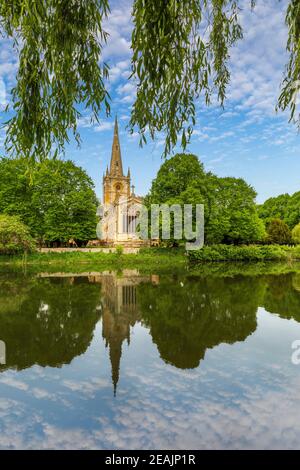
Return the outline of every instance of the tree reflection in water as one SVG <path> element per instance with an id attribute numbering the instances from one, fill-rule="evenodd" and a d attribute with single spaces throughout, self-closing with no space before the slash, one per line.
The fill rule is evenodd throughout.
<path id="1" fill-rule="evenodd" d="M 35 365 L 57 367 L 70 363 L 73 358 L 85 352 L 90 345 L 97 322 L 102 318 L 102 335 L 108 349 L 112 370 L 112 381 L 115 394 L 119 378 L 123 342 L 130 344 L 130 329 L 138 322 L 148 329 L 162 359 L 177 368 L 189 369 L 198 367 L 207 350 L 221 343 L 233 343 L 244 340 L 257 329 L 256 314 L 259 306 L 263 306 L 267 311 L 300 321 L 300 275 L 295 273 L 279 275 L 236 276 L 196 275 L 162 275 L 142 276 L 136 271 L 126 271 L 120 275 L 113 273 L 60 274 L 32 276 L 0 274 L 0 336 L 7 346 L 7 363 L 0 370 L 11 368 L 22 369 Z"/>

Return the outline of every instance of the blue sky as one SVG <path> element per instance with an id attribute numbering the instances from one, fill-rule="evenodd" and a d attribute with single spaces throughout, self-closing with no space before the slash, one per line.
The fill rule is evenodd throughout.
<path id="1" fill-rule="evenodd" d="M 276 114 L 275 107 L 281 81 L 287 58 L 285 50 L 287 32 L 284 21 L 287 0 L 279 2 L 272 0 L 257 0 L 258 4 L 254 12 L 249 12 L 249 0 L 245 0 L 245 7 L 241 13 L 241 21 L 245 30 L 245 39 L 232 49 L 230 66 L 232 75 L 224 110 L 215 104 L 208 109 L 197 103 L 197 124 L 188 150 L 198 155 L 206 168 L 220 176 L 243 177 L 257 190 L 259 203 L 270 197 L 286 192 L 291 193 L 300 190 L 300 154 L 299 147 L 300 137 L 296 127 L 288 122 L 288 116 L 282 113 Z M 103 119 L 99 125 L 91 125 L 87 112 L 79 122 L 82 144 L 79 148 L 73 143 L 66 147 L 66 156 L 85 168 L 95 183 L 97 195 L 102 197 L 102 174 L 110 160 L 114 115 L 118 113 L 123 163 L 125 170 L 130 166 L 137 194 L 142 195 L 146 193 L 162 162 L 163 139 L 159 138 L 140 149 L 138 135 L 130 136 L 126 130 L 135 93 L 135 87 L 128 79 L 130 71 L 131 0 L 113 0 L 111 14 L 106 23 L 106 29 L 110 34 L 108 42 L 103 51 L 103 59 L 111 66 L 111 76 L 108 86 L 112 99 L 112 116 L 108 119 Z M 0 40 L 0 111 L 9 97 L 9 91 L 15 80 L 18 64 L 9 42 Z M 0 134 L 0 154 L 3 154 L 4 133 Z M 2 112 L 0 118 L 2 122 L 6 119 Z"/>

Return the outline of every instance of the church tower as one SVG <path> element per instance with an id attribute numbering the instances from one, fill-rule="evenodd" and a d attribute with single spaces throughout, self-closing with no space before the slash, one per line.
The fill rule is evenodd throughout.
<path id="1" fill-rule="evenodd" d="M 117 117 L 115 121 L 110 165 L 103 176 L 103 203 L 99 207 L 97 213 L 100 218 L 97 227 L 97 236 L 101 243 L 110 246 L 116 246 L 120 245 L 132 248 L 138 248 L 142 246 L 148 246 L 148 241 L 141 238 L 137 229 L 139 217 L 142 209 L 143 199 L 134 193 L 134 186 L 131 186 L 131 179 L 130 170 L 128 169 L 127 177 L 124 175 L 120 144 Z"/>
<path id="2" fill-rule="evenodd" d="M 128 170 L 128 175 L 124 177 L 120 145 L 118 127 L 118 122 L 116 116 L 115 123 L 111 157 L 110 168 L 107 167 L 106 173 L 103 177 L 103 200 L 104 204 L 112 204 L 117 203 L 121 196 L 130 197 L 130 170 Z"/>

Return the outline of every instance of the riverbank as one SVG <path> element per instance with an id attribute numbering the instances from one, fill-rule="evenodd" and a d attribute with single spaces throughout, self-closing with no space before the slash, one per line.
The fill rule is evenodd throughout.
<path id="1" fill-rule="evenodd" d="M 185 252 L 184 248 L 152 248 L 142 249 L 136 253 L 124 253 L 120 252 L 110 253 L 95 251 L 82 252 L 78 251 L 39 253 L 34 253 L 24 256 L 0 256 L 0 267 L 23 268 L 31 270 L 52 270 L 68 271 L 77 270 L 81 271 L 137 269 L 144 272 L 167 271 L 172 271 L 186 269 L 195 269 L 210 265 L 210 271 L 219 272 L 223 270 L 228 271 L 229 266 L 237 264 L 244 264 L 239 269 L 245 270 L 247 265 L 249 271 L 265 269 L 264 265 L 274 261 L 280 264 L 292 263 L 300 260 L 300 246 L 295 247 L 279 246 L 240 246 L 216 245 L 214 246 L 205 246 L 201 250 Z M 253 268 L 256 264 L 258 268 Z"/>
<path id="2" fill-rule="evenodd" d="M 146 249 L 136 253 L 108 252 L 90 251 L 86 252 L 74 251 L 63 252 L 37 253 L 33 253 L 26 256 L 0 256 L 0 267 L 23 268 L 34 270 L 54 269 L 58 268 L 62 271 L 78 270 L 82 271 L 136 269 L 146 272 L 160 270 L 182 269 L 186 267 L 188 260 L 184 249 L 154 249 Z"/>
<path id="3" fill-rule="evenodd" d="M 249 262 L 272 261 L 295 261 L 300 260 L 300 245 L 296 246 L 263 245 L 236 246 L 230 245 L 220 245 L 205 246 L 200 250 L 192 250 L 188 252 L 189 261 L 193 263 L 212 262 L 238 262 L 242 261 Z"/>

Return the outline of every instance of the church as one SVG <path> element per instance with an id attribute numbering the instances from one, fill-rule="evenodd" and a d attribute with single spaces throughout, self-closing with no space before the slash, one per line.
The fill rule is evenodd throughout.
<path id="1" fill-rule="evenodd" d="M 139 214 L 142 203 L 142 198 L 136 195 L 135 196 L 134 185 L 131 185 L 131 178 L 130 169 L 128 169 L 127 175 L 124 174 L 119 135 L 117 117 L 115 121 L 110 165 L 103 177 L 103 203 L 99 208 L 97 214 L 100 219 L 97 229 L 97 236 L 103 246 L 121 246 L 138 248 L 148 243 L 141 239 L 136 232 Z"/>

